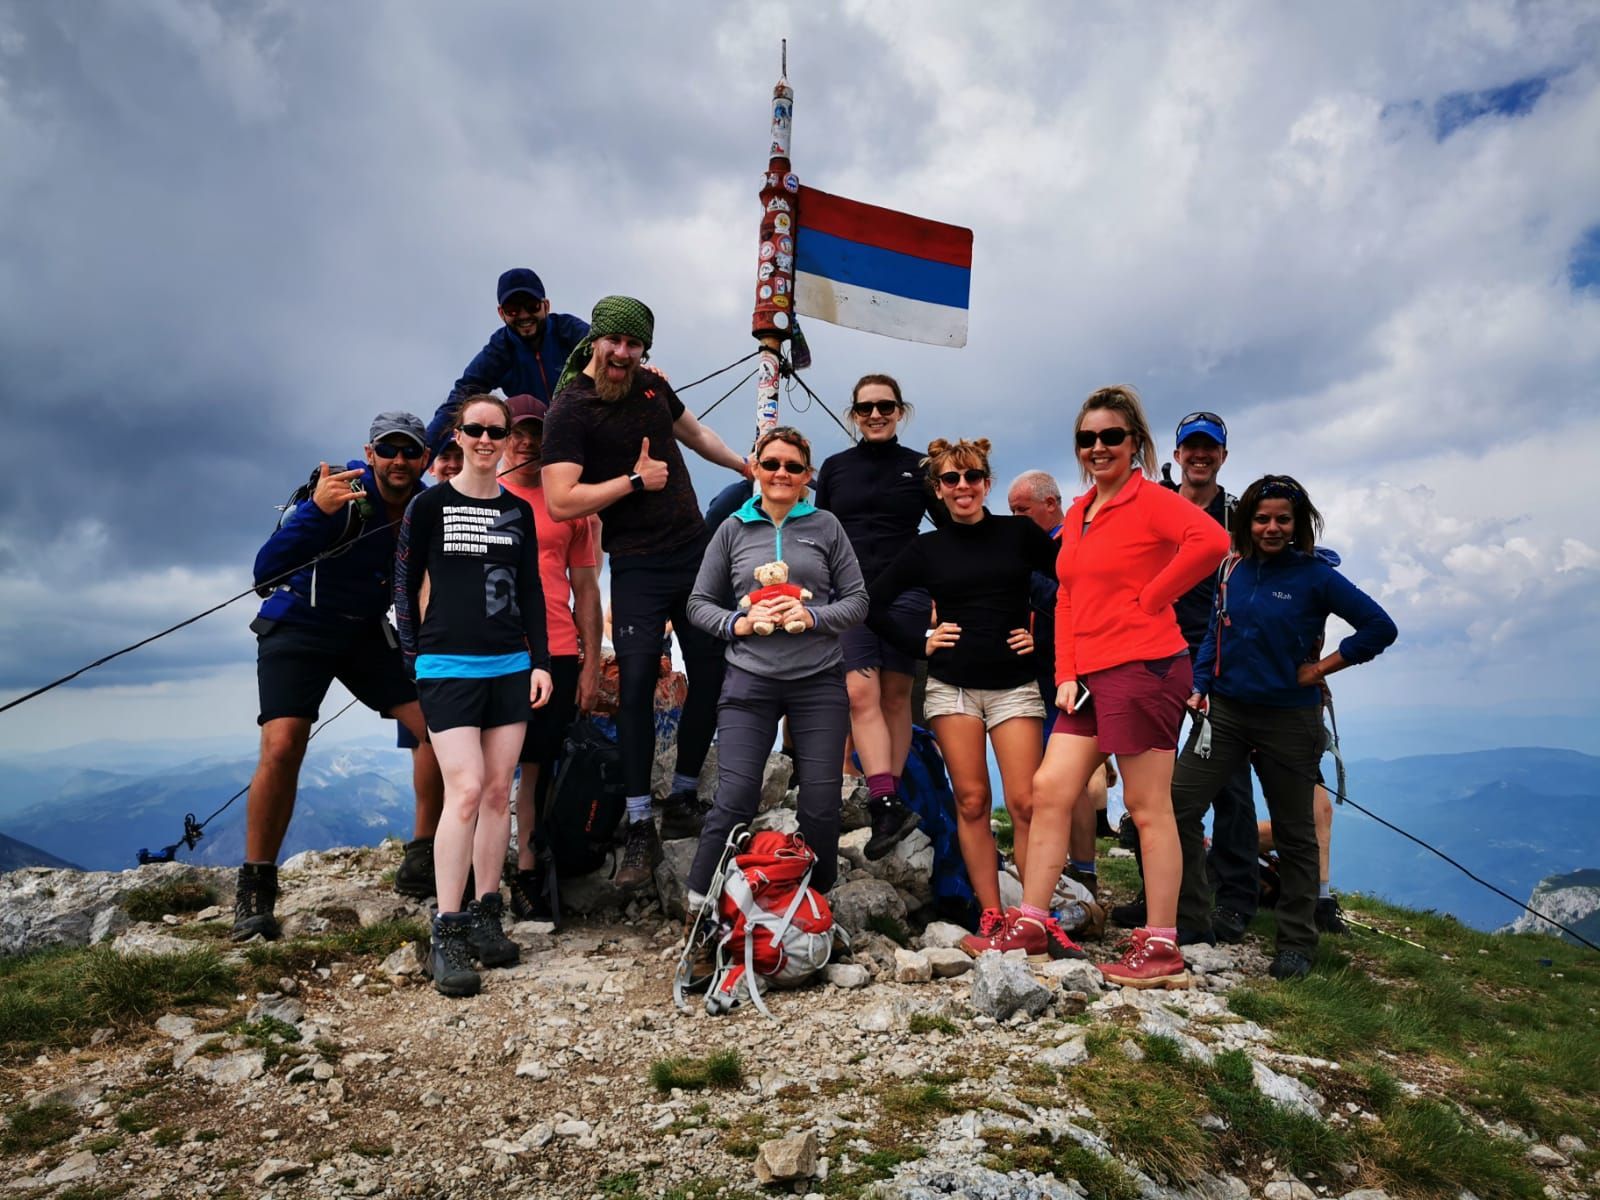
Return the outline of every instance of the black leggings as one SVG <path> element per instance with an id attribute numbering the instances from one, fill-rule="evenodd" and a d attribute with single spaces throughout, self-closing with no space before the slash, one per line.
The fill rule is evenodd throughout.
<path id="1" fill-rule="evenodd" d="M 656 744 L 655 695 L 661 658 L 660 654 L 632 654 L 618 658 L 619 697 L 616 721 L 625 792 L 630 796 L 648 795 L 650 791 Z M 677 772 L 697 776 L 703 766 L 716 726 L 717 709 L 726 661 L 719 644 L 705 652 L 684 652 L 688 686 L 677 735 Z"/>

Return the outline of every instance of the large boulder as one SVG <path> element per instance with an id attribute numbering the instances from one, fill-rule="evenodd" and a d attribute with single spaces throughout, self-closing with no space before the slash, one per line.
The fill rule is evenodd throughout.
<path id="1" fill-rule="evenodd" d="M 854 935 L 869 931 L 872 918 L 888 918 L 903 925 L 907 915 L 906 905 L 892 885 L 882 880 L 866 875 L 853 875 L 846 882 L 834 888 L 828 898 L 836 922 Z"/>
<path id="2" fill-rule="evenodd" d="M 698 838 L 684 838 L 663 842 L 663 860 L 656 866 L 655 879 L 663 910 L 670 917 L 681 920 L 686 914 L 687 879 L 698 844 Z"/>
<path id="3" fill-rule="evenodd" d="M 82 946 L 110 938 L 128 927 L 129 921 L 119 905 L 135 890 L 190 880 L 208 883 L 219 891 L 231 893 L 232 872 L 205 869 L 175 862 L 148 865 L 121 872 L 83 872 L 65 869 L 23 868 L 0 875 L 0 955 L 15 955 L 51 946 Z"/>
<path id="4" fill-rule="evenodd" d="M 994 952 L 986 952 L 977 958 L 972 974 L 971 1005 L 979 1013 L 1003 1022 L 1019 1010 L 1038 1017 L 1049 1005 L 1053 997 L 1052 991 L 1037 981 L 1023 959 L 1006 957 Z"/>

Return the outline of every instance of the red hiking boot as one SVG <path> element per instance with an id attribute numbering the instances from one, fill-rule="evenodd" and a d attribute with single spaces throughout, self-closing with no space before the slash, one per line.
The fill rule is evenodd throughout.
<path id="1" fill-rule="evenodd" d="M 1101 964 L 1099 968 L 1108 981 L 1132 988 L 1147 988 L 1184 989 L 1192 986 L 1192 980 L 1177 945 L 1168 939 L 1150 936 L 1147 929 L 1140 928 L 1133 933 L 1131 945 L 1118 961 Z"/>
<path id="2" fill-rule="evenodd" d="M 1025 916 L 1013 909 L 1006 912 L 1006 925 L 984 943 L 978 953 L 991 950 L 1002 953 L 1020 950 L 1025 952 L 1030 961 L 1040 962 L 1056 958 L 1082 958 L 1086 956 L 1053 918 Z"/>
<path id="3" fill-rule="evenodd" d="M 987 909 L 981 914 L 978 933 L 967 935 L 959 944 L 961 949 L 973 957 L 993 948 L 991 942 L 997 936 L 1003 934 L 1008 921 L 1008 914 L 999 909 Z"/>

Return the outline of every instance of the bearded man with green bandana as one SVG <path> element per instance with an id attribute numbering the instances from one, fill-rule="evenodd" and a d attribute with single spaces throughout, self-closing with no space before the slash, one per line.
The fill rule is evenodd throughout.
<path id="1" fill-rule="evenodd" d="M 612 638 L 619 669 L 618 739 L 628 803 L 629 835 L 615 883 L 626 890 L 650 883 L 662 852 L 651 809 L 650 787 L 655 745 L 654 697 L 665 626 L 670 617 L 685 660 L 689 688 L 678 731 L 677 767 L 663 813 L 661 838 L 697 836 L 707 808 L 697 799 L 697 780 L 714 732 L 724 666 L 723 643 L 691 625 L 685 609 L 709 535 L 678 443 L 711 462 L 749 477 L 748 464 L 687 410 L 663 377 L 642 364 L 653 342 L 654 316 L 645 304 L 628 296 L 606 296 L 594 306 L 589 334 L 570 355 L 544 424 L 543 479 L 549 513 L 559 521 L 599 513 L 610 564 Z"/>

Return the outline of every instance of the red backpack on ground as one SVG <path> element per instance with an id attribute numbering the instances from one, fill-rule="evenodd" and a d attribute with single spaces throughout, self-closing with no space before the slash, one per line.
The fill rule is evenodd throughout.
<path id="1" fill-rule="evenodd" d="M 713 1015 L 727 1012 L 748 996 L 759 1010 L 770 1016 L 760 996 L 762 986 L 797 986 L 827 964 L 834 945 L 834 920 L 825 897 L 809 885 L 816 858 L 801 836 L 768 831 L 745 835 L 735 831 L 717 894 L 707 899 L 706 909 L 716 908 L 717 928 L 710 936 L 716 947 L 716 969 L 707 992 L 706 1009 Z"/>

